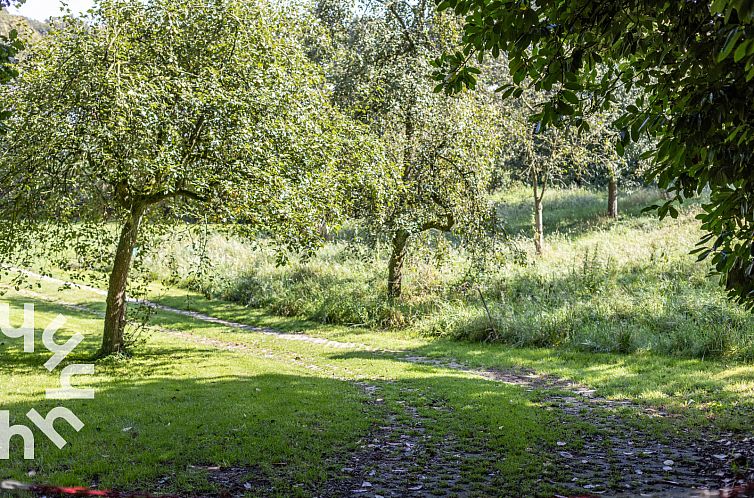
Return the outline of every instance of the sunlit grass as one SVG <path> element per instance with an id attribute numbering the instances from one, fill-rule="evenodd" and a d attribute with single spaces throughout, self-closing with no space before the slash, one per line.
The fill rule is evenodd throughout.
<path id="1" fill-rule="evenodd" d="M 359 349 L 335 349 L 219 326 L 160 311 L 152 323 L 168 329 L 250 346 L 246 353 L 234 353 L 171 336 L 153 328 L 132 358 L 108 359 L 96 363 L 96 375 L 75 384 L 97 389 L 94 401 L 65 401 L 87 426 L 79 433 L 58 425 L 69 445 L 58 451 L 37 432 L 37 459 L 22 461 L 19 444 L 13 447 L 11 461 L 0 470 L 0 479 L 11 478 L 26 481 L 184 493 L 217 490 L 202 468 L 210 466 L 247 468 L 249 481 L 264 483 L 273 495 L 312 495 L 325 480 L 341 478 L 341 468 L 349 464 L 348 450 L 354 448 L 370 427 L 385 424 L 385 410 L 398 411 L 408 424 L 412 420 L 401 404 L 408 400 L 424 418 L 424 430 L 441 440 L 449 434 L 464 438 L 466 444 L 507 457 L 500 475 L 516 474 L 516 481 L 502 482 L 501 486 L 515 485 L 551 494 L 553 487 L 536 485 L 546 453 L 530 451 L 533 445 L 543 450 L 564 436 L 550 429 L 554 414 L 541 411 L 531 394 L 519 388 L 480 379 L 468 373 L 404 362 L 393 356 L 374 355 Z M 6 341 L 0 348 L 0 406 L 12 412 L 12 423 L 21 423 L 30 406 L 45 414 L 56 402 L 44 399 L 44 388 L 55 386 L 56 379 L 41 366 L 47 356 L 39 346 L 35 354 L 22 354 L 19 343 Z M 87 362 L 96 349 L 102 324 L 96 315 L 56 305 L 54 300 L 100 308 L 101 297 L 79 289 L 60 290 L 45 282 L 34 293 L 9 291 L 2 299 L 16 309 L 29 300 L 37 303 L 38 334 L 58 311 L 68 316 L 65 335 L 81 331 L 87 338 L 71 361 Z M 234 305 L 208 302 L 197 296 L 200 306 L 218 316 L 244 319 L 243 312 Z M 359 386 L 366 382 L 378 387 L 383 404 L 366 403 L 368 397 Z M 447 409 L 440 412 L 433 408 L 440 400 Z"/>
<path id="2" fill-rule="evenodd" d="M 689 253 L 699 239 L 698 202 L 688 202 L 678 219 L 657 220 L 653 214 L 641 214 L 643 208 L 661 198 L 658 192 L 644 188 L 621 197 L 622 215 L 618 222 L 603 216 L 605 200 L 603 193 L 584 190 L 550 190 L 545 200 L 546 252 L 541 258 L 534 255 L 530 234 L 531 209 L 528 189 L 516 188 L 497 195 L 498 208 L 511 236 L 508 245 L 489 255 L 486 266 L 472 266 L 469 252 L 436 234 L 423 241 L 412 241 L 403 297 L 395 302 L 386 298 L 387 245 L 378 241 L 377 246 L 361 241 L 355 226 L 343 231 L 339 239 L 326 245 L 312 258 L 278 266 L 272 249 L 263 245 L 254 247 L 240 240 L 211 234 L 205 252 L 212 266 L 198 272 L 198 253 L 184 242 L 167 243 L 148 263 L 149 278 L 199 292 L 208 297 L 236 302 L 268 314 L 363 328 L 406 329 L 414 333 L 526 346 L 554 346 L 594 352 L 652 352 L 699 358 L 720 357 L 754 359 L 754 318 L 746 310 L 729 302 L 705 263 L 698 263 Z M 488 316 L 478 292 L 482 291 L 490 312 Z"/>

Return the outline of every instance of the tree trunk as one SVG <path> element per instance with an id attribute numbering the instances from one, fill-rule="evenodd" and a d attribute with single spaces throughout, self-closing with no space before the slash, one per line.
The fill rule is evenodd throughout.
<path id="1" fill-rule="evenodd" d="M 407 250 L 407 244 L 409 236 L 409 232 L 405 230 L 399 230 L 394 235 L 392 243 L 392 252 L 389 260 L 388 291 L 388 297 L 391 299 L 400 297 L 402 288 L 402 271 Z"/>
<path id="2" fill-rule="evenodd" d="M 615 175 L 611 175 L 609 179 L 608 190 L 608 217 L 616 219 L 618 216 L 618 193 L 617 180 Z"/>
<path id="3" fill-rule="evenodd" d="M 543 209 L 541 197 L 535 197 L 534 202 L 534 239 L 536 254 L 541 255 L 543 251 L 544 242 L 543 221 Z"/>
<path id="4" fill-rule="evenodd" d="M 127 301 L 126 291 L 128 274 L 131 264 L 140 224 L 145 210 L 145 206 L 140 205 L 133 207 L 130 215 L 126 220 L 122 228 L 110 277 L 106 302 L 106 308 L 102 346 L 99 353 L 101 357 L 122 351 L 124 335 Z"/>
<path id="5" fill-rule="evenodd" d="M 320 237 L 325 241 L 330 242 L 334 240 L 334 236 L 325 220 L 320 223 L 318 230 Z"/>
<path id="6" fill-rule="evenodd" d="M 532 175 L 533 194 L 534 206 L 534 241 L 536 254 L 541 256 L 543 249 L 544 242 L 543 223 L 543 213 L 542 200 L 544 196 L 544 185 L 540 194 L 538 186 L 538 179 L 537 175 Z"/>

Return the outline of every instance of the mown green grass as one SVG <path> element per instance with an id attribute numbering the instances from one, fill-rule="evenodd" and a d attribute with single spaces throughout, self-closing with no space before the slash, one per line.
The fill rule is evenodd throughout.
<path id="1" fill-rule="evenodd" d="M 235 353 L 186 341 L 152 330 L 132 358 L 98 361 L 96 376 L 81 379 L 75 385 L 97 389 L 94 401 L 45 401 L 44 389 L 56 386 L 57 379 L 41 366 L 48 356 L 39 343 L 34 354 L 22 353 L 19 340 L 4 340 L 0 348 L 0 407 L 11 412 L 12 423 L 24 423 L 24 414 L 33 407 L 43 414 L 60 403 L 74 411 L 87 426 L 78 434 L 58 423 L 61 434 L 71 443 L 62 450 L 54 449 L 37 430 L 37 459 L 22 461 L 20 444 L 14 445 L 11 460 L 1 466 L 0 477 L 65 485 L 79 485 L 173 492 L 217 492 L 204 467 L 245 467 L 250 482 L 264 483 L 266 495 L 313 495 L 326 480 L 342 478 L 341 468 L 349 465 L 349 454 L 371 427 L 385 423 L 387 411 L 397 411 L 405 424 L 412 416 L 400 410 L 407 399 L 424 418 L 425 431 L 440 442 L 451 434 L 488 457 L 479 461 L 478 473 L 498 467 L 500 485 L 546 496 L 558 487 L 538 484 L 546 456 L 544 450 L 566 436 L 568 429 L 552 431 L 554 414 L 540 410 L 535 396 L 521 389 L 483 380 L 462 372 L 407 363 L 390 356 L 371 356 L 360 350 L 344 351 L 242 331 L 196 321 L 161 311 L 152 320 L 162 327 L 251 346 L 258 354 Z M 58 312 L 67 315 L 68 321 L 60 342 L 76 330 L 87 337 L 70 361 L 86 362 L 97 349 L 102 320 L 45 300 L 64 299 L 98 309 L 102 298 L 77 289 L 59 291 L 47 282 L 34 291 L 10 291 L 1 299 L 19 311 L 24 302 L 36 302 L 38 335 Z M 366 403 L 367 397 L 356 382 L 376 385 L 385 404 Z M 227 304 L 214 310 L 221 316 L 239 309 Z M 505 465 L 494 461 L 504 455 Z M 434 409 L 439 402 L 445 410 Z"/>
<path id="2" fill-rule="evenodd" d="M 32 407 L 44 415 L 54 406 L 68 406 L 87 426 L 78 434 L 61 422 L 56 425 L 70 444 L 60 451 L 36 430 L 37 448 L 35 461 L 21 460 L 20 444 L 14 448 L 10 462 L 3 462 L 0 478 L 29 479 L 61 485 L 92 485 L 148 490 L 163 486 L 167 490 L 214 490 L 202 466 L 240 466 L 249 469 L 249 480 L 269 480 L 279 488 L 290 483 L 309 484 L 325 479 L 327 456 L 353 446 L 358 436 L 366 431 L 371 420 L 361 392 L 353 385 L 331 378 L 311 376 L 306 369 L 281 362 L 220 351 L 154 334 L 132 359 L 97 362 L 95 377 L 80 377 L 77 386 L 96 388 L 95 400 L 46 401 L 43 390 L 57 386 L 55 373 L 49 374 L 42 364 L 49 356 L 39 340 L 35 354 L 24 353 L 16 340 L 3 339 L 0 349 L 0 408 L 11 411 L 11 423 L 29 424 L 24 415 Z M 59 312 L 68 317 L 64 333 L 60 333 L 59 343 L 76 330 L 87 337 L 71 359 L 86 362 L 98 345 L 101 320 L 36 300 L 36 319 L 39 332 Z M 30 299 L 5 295 L 2 302 L 9 302 L 15 310 Z"/>
<path id="3" fill-rule="evenodd" d="M 195 292 L 152 284 L 151 297 L 162 304 L 202 312 L 209 315 L 254 326 L 269 327 L 288 333 L 300 333 L 397 352 L 382 355 L 386 361 L 368 363 L 374 366 L 369 373 L 370 377 L 388 381 L 397 379 L 394 374 L 397 364 L 402 368 L 415 368 L 400 361 L 401 353 L 444 359 L 455 359 L 471 366 L 486 369 L 529 368 L 538 372 L 572 380 L 596 389 L 598 394 L 609 398 L 628 399 L 684 416 L 692 427 L 709 424 L 722 430 L 746 430 L 754 419 L 754 364 L 732 359 L 679 358 L 648 352 L 630 354 L 598 353 L 559 348 L 512 348 L 504 344 L 470 342 L 428 336 L 411 329 L 379 330 L 324 324 L 288 317 L 270 316 L 256 310 L 233 303 L 207 299 Z M 236 342 L 275 351 L 280 354 L 319 357 L 318 346 L 299 342 L 280 342 L 268 337 L 248 332 L 190 320 L 171 313 L 158 311 L 150 318 L 153 324 L 216 339 Z M 56 284 L 44 283 L 39 290 L 48 296 L 87 305 L 93 309 L 103 309 L 100 301 L 87 291 L 75 289 L 58 292 Z M 344 361 L 343 367 L 363 371 L 358 350 L 349 355 L 331 351 L 325 354 L 326 361 Z"/>
<path id="4" fill-rule="evenodd" d="M 347 342 L 352 342 L 434 358 L 453 358 L 478 368 L 501 368 L 522 367 L 576 381 L 597 389 L 598 394 L 608 397 L 628 399 L 688 416 L 697 424 L 713 423 L 724 429 L 746 429 L 754 418 L 754 364 L 734 360 L 687 358 L 675 358 L 650 352 L 633 354 L 597 353 L 555 348 L 512 348 L 503 344 L 478 343 L 426 336 L 410 330 L 383 331 L 319 324 L 290 318 L 270 317 L 237 305 L 206 300 L 199 294 L 191 293 L 191 309 L 247 324 L 271 327 L 290 332 L 304 332 L 311 335 Z M 160 302 L 186 308 L 185 290 L 164 290 L 155 294 Z M 212 337 L 243 341 L 246 333 L 234 331 L 225 331 Z"/>

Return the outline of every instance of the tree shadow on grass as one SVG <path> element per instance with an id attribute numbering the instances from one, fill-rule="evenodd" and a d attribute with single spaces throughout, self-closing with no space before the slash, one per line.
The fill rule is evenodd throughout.
<path id="1" fill-rule="evenodd" d="M 754 369 L 741 362 L 731 363 L 725 359 L 711 360 L 671 357 L 641 352 L 627 355 L 605 354 L 594 351 L 581 351 L 565 348 L 551 349 L 514 347 L 507 344 L 485 343 L 437 339 L 412 352 L 420 355 L 452 357 L 473 365 L 526 365 L 543 372 L 550 372 L 598 387 L 608 396 L 625 396 L 657 403 L 680 406 L 692 399 L 697 403 L 715 403 L 714 409 L 722 418 L 729 404 L 754 405 L 751 385 L 754 385 Z M 723 325 L 713 323 L 704 310 L 679 322 L 680 316 L 674 309 L 640 315 L 633 323 L 630 316 L 604 314 L 596 316 L 580 316 L 582 322 L 588 318 L 608 329 L 637 331 L 641 329 L 647 337 L 654 335 L 659 339 L 668 340 L 688 334 L 691 329 L 710 332 Z M 539 302 L 533 301 L 532 310 L 558 317 L 576 313 L 573 300 L 580 285 L 580 276 L 569 273 L 548 282 L 547 289 L 539 290 L 550 292 Z M 274 325 L 276 329 L 290 333 L 312 333 L 336 340 L 358 341 L 359 329 L 331 327 L 307 321 L 280 318 Z M 258 322 L 258 312 L 232 303 L 196 298 L 196 309 L 216 317 L 254 325 L 268 325 Z M 225 327 L 158 310 L 150 322 L 155 325 L 199 335 L 227 331 Z M 533 293 L 543 284 L 523 277 L 510 284 L 512 289 L 522 295 Z M 631 278 L 639 287 L 650 270 L 646 264 L 637 263 Z M 578 327 L 578 323 L 558 322 L 556 329 L 561 334 Z M 726 309 L 720 308 L 713 321 L 720 322 L 734 319 L 726 315 Z M 38 309 L 51 311 L 66 310 L 47 303 L 37 303 Z M 232 329 L 233 336 L 254 337 L 254 331 Z M 86 342 L 88 349 L 95 350 L 99 340 L 91 335 Z M 26 356 L 16 354 L 19 367 L 32 361 Z M 13 309 L 20 309 L 24 300 L 15 298 L 11 300 Z M 487 327 L 487 317 L 479 314 L 480 323 Z M 7 363 L 0 360 L 0 373 Z M 706 322 L 696 323 L 696 318 L 705 318 Z M 623 279 L 623 286 L 631 284 Z M 564 339 L 557 336 L 556 343 Z M 611 340 L 608 333 L 604 339 Z"/>
<path id="2" fill-rule="evenodd" d="M 1 465 L 0 478 L 60 485 L 78 485 L 127 490 L 217 496 L 220 490 L 236 492 L 252 488 L 262 493 L 285 489 L 312 489 L 327 477 L 330 460 L 352 447 L 368 428 L 371 417 L 365 413 L 360 394 L 354 386 L 336 380 L 285 374 L 211 375 L 193 379 L 149 375 L 139 378 L 128 378 L 127 368 L 119 368 L 125 378 L 106 380 L 102 386 L 96 386 L 96 399 L 59 401 L 41 399 L 19 403 L 2 403 L 2 409 L 11 411 L 11 423 L 31 424 L 24 415 L 32 407 L 44 415 L 55 406 L 64 406 L 72 410 L 86 425 L 78 434 L 62 420 L 55 425 L 69 444 L 60 451 L 36 428 L 36 460 L 23 461 L 18 437 L 12 444 L 11 460 Z M 195 355 L 197 351 L 164 351 L 168 357 Z M 223 473 L 233 473 L 232 482 L 223 482 Z"/>
<path id="3" fill-rule="evenodd" d="M 744 422 L 730 433 L 709 422 L 710 412 L 694 405 L 686 405 L 678 412 L 666 412 L 662 406 L 645 407 L 640 401 L 658 401 L 634 396 L 627 402 L 619 396 L 614 400 L 602 398 L 612 388 L 620 388 L 628 384 L 642 389 L 646 380 L 638 376 L 653 370 L 645 363 L 643 372 L 625 372 L 623 363 L 599 358 L 591 365 L 578 368 L 604 387 L 595 394 L 581 394 L 579 386 L 562 383 L 559 378 L 540 378 L 532 371 L 521 371 L 520 362 L 510 356 L 511 370 L 506 371 L 502 361 L 493 369 L 488 361 L 481 361 L 477 351 L 467 351 L 466 355 L 455 356 L 471 365 L 478 363 L 476 374 L 486 376 L 468 381 L 482 387 L 481 392 L 472 387 L 464 387 L 465 398 L 454 400 L 466 414 L 461 422 L 470 431 L 480 431 L 475 415 L 488 419 L 487 432 L 501 419 L 479 399 L 496 392 L 507 394 L 490 396 L 498 412 L 507 412 L 506 402 L 515 405 L 524 396 L 533 414 L 521 413 L 514 415 L 516 425 L 505 428 L 505 439 L 493 439 L 492 451 L 506 456 L 507 450 L 496 449 L 494 445 L 512 438 L 510 431 L 523 433 L 525 444 L 536 444 L 540 452 L 531 452 L 532 460 L 539 460 L 540 482 L 551 482 L 572 493 L 585 491 L 579 487 L 587 483 L 592 490 L 614 492 L 630 490 L 633 495 L 640 493 L 660 493 L 656 496 L 688 496 L 692 487 L 724 488 L 737 479 L 754 479 L 754 449 L 749 442 L 752 436 L 750 421 L 754 411 L 754 404 L 731 402 L 728 407 L 738 411 L 738 422 Z M 425 379 L 411 382 L 412 387 L 434 384 L 434 393 L 446 391 L 450 403 L 454 403 L 452 391 L 455 381 L 441 388 L 430 379 L 437 375 L 437 383 L 447 383 L 447 371 L 460 367 L 445 354 L 438 355 L 433 365 L 432 348 L 416 348 L 400 353 L 349 352 L 331 355 L 331 359 L 349 362 L 369 359 L 408 365 L 408 370 L 423 374 Z M 694 361 L 682 362 L 677 367 L 659 371 L 647 383 L 646 389 L 665 389 L 670 392 L 683 391 L 695 383 L 707 389 L 723 388 L 725 380 L 718 379 L 708 382 L 703 371 L 696 371 Z M 527 359 L 530 363 L 535 352 L 546 363 L 554 352 L 530 351 Z M 538 431 L 552 432 L 528 439 Z M 616 385 L 605 387 L 608 379 L 617 381 Z M 475 373 L 472 367 L 458 375 Z M 557 437 L 556 447 L 547 435 Z M 749 370 L 747 378 L 754 379 L 754 371 Z M 665 461 L 677 462 L 671 469 Z M 529 424 L 536 419 L 534 432 Z M 558 470 L 553 474 L 548 472 L 553 466 Z"/>
<path id="4" fill-rule="evenodd" d="M 364 475 L 344 475 L 343 469 L 355 466 L 352 452 L 370 431 L 386 424 L 395 426 L 394 439 L 375 442 L 379 445 L 403 444 L 403 438 L 420 431 L 428 437 L 418 442 L 422 449 L 416 458 L 399 462 L 409 472 L 389 476 L 392 486 L 405 491 L 421 482 L 428 488 L 446 486 L 439 479 L 466 479 L 456 484 L 483 492 L 485 479 L 482 475 L 462 477 L 466 467 L 497 475 L 509 489 L 537 489 L 543 461 L 531 456 L 531 447 L 553 446 L 559 432 L 547 429 L 552 418 L 532 405 L 520 389 L 451 375 L 422 375 L 420 366 L 399 382 L 363 379 L 378 390 L 370 401 L 358 385 L 350 382 L 294 373 L 267 373 L 273 369 L 290 369 L 287 365 L 204 348 L 162 347 L 159 354 L 138 354 L 129 360 L 97 365 L 96 399 L 55 402 L 36 395 L 35 399 L 1 404 L 11 415 L 11 422 L 30 425 L 23 415 L 33 407 L 43 415 L 56 406 L 67 406 L 87 425 L 78 434 L 61 421 L 55 426 L 70 443 L 59 451 L 36 429 L 36 461 L 22 461 L 19 440 L 14 440 L 11 460 L 0 469 L 0 478 L 63 485 L 79 485 L 135 491 L 170 492 L 185 496 L 219 496 L 219 492 L 297 495 L 318 495 L 333 482 L 345 482 L 347 490 L 369 478 L 368 467 L 361 467 Z M 505 470 L 496 462 L 505 454 Z M 387 421 L 386 413 L 396 413 L 394 421 Z M 439 474 L 427 477 L 428 470 Z M 36 367 L 42 369 L 40 357 Z"/>
<path id="5" fill-rule="evenodd" d="M 23 297 L 23 296 L 2 296 L 2 302 L 8 304 L 10 308 L 10 323 L 14 328 L 23 326 L 24 304 L 33 304 L 35 312 L 35 332 L 34 351 L 26 353 L 23 349 L 23 340 L 19 338 L 10 338 L 0 332 L 0 375 L 4 372 L 12 372 L 16 374 L 25 373 L 35 366 L 41 365 L 51 357 L 52 353 L 47 350 L 42 341 L 42 331 L 52 322 L 52 318 L 62 313 L 66 320 L 54 335 L 54 341 L 58 344 L 63 344 L 80 329 L 85 329 L 101 323 L 100 319 L 79 313 L 72 313 L 67 309 L 55 304 Z M 71 362 L 90 360 L 102 340 L 97 335 L 85 334 L 82 342 L 68 355 L 67 360 Z"/>
<path id="6" fill-rule="evenodd" d="M 13 441 L 11 459 L 0 467 L 0 478 L 60 485 L 78 485 L 134 491 L 168 492 L 186 496 L 219 496 L 223 490 L 238 496 L 245 494 L 322 495 L 322 490 L 334 489 L 332 496 L 349 493 L 371 477 L 368 465 L 354 460 L 354 452 L 372 431 L 388 424 L 395 439 L 368 439 L 371 444 L 404 446 L 404 438 L 425 434 L 416 444 L 423 449 L 414 456 L 398 463 L 411 471 L 387 476 L 390 487 L 406 492 L 418 483 L 442 490 L 451 481 L 484 497 L 483 490 L 505 485 L 510 489 L 539 490 L 536 480 L 542 475 L 542 458 L 532 458 L 530 447 L 552 446 L 559 431 L 546 430 L 553 418 L 539 411 L 519 389 L 451 375 L 424 375 L 420 367 L 402 373 L 399 381 L 387 381 L 367 375 L 358 383 L 322 377 L 300 366 L 201 346 L 170 344 L 170 339 L 160 335 L 127 360 L 109 359 L 97 363 L 95 377 L 76 378 L 74 386 L 96 388 L 95 400 L 44 400 L 44 388 L 58 387 L 58 378 L 42 367 L 48 356 L 39 350 L 33 354 L 22 353 L 19 343 L 2 351 L 4 368 L 0 377 L 14 380 L 16 390 L 30 390 L 24 398 L 0 393 L 1 407 L 11 413 L 11 424 L 31 425 L 25 415 L 32 407 L 45 416 L 55 406 L 69 407 L 86 425 L 78 434 L 61 421 L 55 425 L 69 445 L 59 451 L 36 428 L 36 460 L 23 461 L 19 439 Z M 38 307 L 42 327 L 59 311 L 69 316 L 70 334 L 77 328 L 96 338 L 100 320 L 42 302 Z M 86 341 L 82 356 L 95 350 L 99 341 Z M 480 472 L 499 476 L 493 487 Z M 506 467 L 498 465 L 500 454 L 505 454 Z M 347 467 L 359 468 L 344 476 Z M 329 487 L 334 481 L 346 487 Z M 474 476 L 465 475 L 472 468 Z"/>
<path id="7" fill-rule="evenodd" d="M 675 415 L 683 417 L 687 427 L 703 427 L 713 432 L 728 431 L 747 433 L 751 432 L 751 421 L 754 417 L 754 366 L 744 363 L 732 365 L 727 362 L 672 358 L 660 355 L 644 354 L 620 355 L 545 348 L 514 348 L 497 344 L 461 343 L 456 341 L 438 340 L 425 345 L 397 353 L 351 352 L 332 356 L 333 359 L 347 360 L 381 355 L 394 361 L 410 361 L 415 357 L 443 362 L 452 361 L 480 371 L 521 371 L 522 366 L 537 374 L 548 375 L 582 384 L 596 390 L 596 394 L 607 398 L 626 399 L 638 405 L 666 410 Z"/>
<path id="8" fill-rule="evenodd" d="M 324 484 L 338 479 L 360 487 L 362 482 L 345 480 L 342 469 L 352 465 L 350 452 L 371 429 L 384 425 L 388 413 L 395 414 L 397 440 L 383 442 L 402 444 L 401 436 L 423 435 L 419 443 L 429 448 L 416 459 L 417 472 L 399 478 L 398 488 L 409 490 L 428 470 L 442 469 L 442 480 L 428 482 L 439 490 L 458 477 L 484 497 L 491 488 L 500 493 L 549 496 L 574 477 L 561 467 L 560 440 L 577 446 L 591 428 L 542 405 L 539 393 L 442 368 L 408 363 L 398 355 L 363 351 L 333 354 L 330 359 L 344 366 L 369 370 L 362 380 L 378 388 L 372 404 L 354 383 L 322 377 L 278 361 L 253 358 L 210 348 L 167 345 L 165 338 L 126 361 L 100 362 L 97 367 L 96 400 L 64 402 L 88 425 L 78 435 L 64 426 L 58 428 L 71 444 L 59 452 L 38 433 L 38 459 L 30 463 L 19 459 L 19 448 L 15 446 L 15 459 L 0 472 L 0 478 L 33 479 L 39 482 L 79 485 L 216 496 L 219 488 L 245 492 L 247 483 L 257 494 L 318 494 Z M 588 380 L 604 384 L 619 378 L 631 386 L 641 371 L 625 371 L 618 357 L 587 355 L 565 363 L 552 351 L 513 350 L 506 357 L 504 349 L 479 345 L 458 345 L 446 352 L 437 342 L 403 354 L 451 357 L 484 366 L 541 362 L 543 369 L 561 368 L 563 373 L 584 373 Z M 59 403 L 36 398 L 2 404 L 11 411 L 13 423 L 21 423 L 30 407 L 44 414 Z M 654 381 L 679 390 L 668 381 L 681 379 L 672 373 L 675 361 Z M 21 369 L 40 368 L 46 358 L 41 355 Z M 591 477 L 607 483 L 610 475 L 593 472 Z M 224 481 L 218 482 L 216 467 L 226 470 Z M 645 428 L 655 422 L 642 418 L 638 424 Z M 651 363 L 642 363 L 647 372 L 653 372 Z M 362 466 L 364 477 L 369 477 L 369 467 Z M 60 310 L 52 305 L 47 314 Z"/>

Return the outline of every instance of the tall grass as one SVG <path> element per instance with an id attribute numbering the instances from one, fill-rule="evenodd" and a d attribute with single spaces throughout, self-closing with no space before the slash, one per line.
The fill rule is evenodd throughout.
<path id="1" fill-rule="evenodd" d="M 709 268 L 688 255 L 699 236 L 695 204 L 688 205 L 677 220 L 658 221 L 651 215 L 641 215 L 641 209 L 659 198 L 657 191 L 641 190 L 620 198 L 624 214 L 618 222 L 603 217 L 606 203 L 604 194 L 580 189 L 551 191 L 545 199 L 546 254 L 535 257 L 530 239 L 531 211 L 527 189 L 517 188 L 497 196 L 499 211 L 507 225 L 511 243 L 505 251 L 494 255 L 483 269 L 472 265 L 470 256 L 443 238 L 412 242 L 404 286 L 404 297 L 392 302 L 386 298 L 387 247 L 378 243 L 372 247 L 357 240 L 339 240 L 328 244 L 312 258 L 277 267 L 273 251 L 263 245 L 253 248 L 235 239 L 214 235 L 207 240 L 205 257 L 212 262 L 211 272 L 194 272 L 200 255 L 183 244 L 163 248 L 148 265 L 157 279 L 172 274 L 184 275 L 179 284 L 205 293 L 209 297 L 231 300 L 278 314 L 358 327 L 381 328 L 409 327 L 422 333 L 479 341 L 496 341 L 523 346 L 558 346 L 590 351 L 625 352 L 647 351 L 684 356 L 754 358 L 754 318 L 741 308 L 727 301 L 715 278 L 707 275 Z"/>

